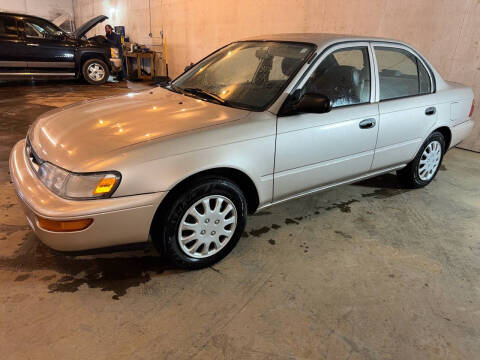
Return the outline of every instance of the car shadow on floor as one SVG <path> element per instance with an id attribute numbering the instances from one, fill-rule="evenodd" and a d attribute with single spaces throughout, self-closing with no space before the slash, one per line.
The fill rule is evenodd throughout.
<path id="1" fill-rule="evenodd" d="M 351 185 L 358 186 L 388 189 L 401 189 L 405 187 L 399 182 L 398 178 L 395 174 L 390 173 L 371 178 L 357 182 Z"/>
<path id="2" fill-rule="evenodd" d="M 356 183 L 353 183 L 352 186 L 359 186 L 369 188 L 376 188 L 372 192 L 366 193 L 362 193 L 361 196 L 365 198 L 372 197 L 379 199 L 383 199 L 388 198 L 399 195 L 403 193 L 411 191 L 412 189 L 407 188 L 401 183 L 396 175 L 391 173 L 387 173 L 376 177 L 367 179 Z"/>
<path id="3" fill-rule="evenodd" d="M 17 273 L 14 281 L 24 281 L 33 277 L 37 278 L 38 271 L 53 272 L 36 279 L 46 283 L 49 293 L 70 292 L 76 292 L 83 285 L 103 291 L 113 291 L 112 299 L 117 300 L 126 294 L 129 288 L 139 286 L 148 282 L 157 275 L 162 274 L 166 275 L 183 271 L 174 268 L 161 256 L 157 253 L 150 243 L 139 244 L 128 247 L 98 250 L 72 254 L 55 252 L 41 243 L 34 233 L 30 231 L 25 236 L 23 241 L 12 257 L 0 257 L 0 270 L 13 271 Z"/>
<path id="4" fill-rule="evenodd" d="M 45 282 L 50 293 L 75 292 L 83 285 L 103 291 L 112 291 L 112 299 L 118 300 L 126 294 L 128 289 L 132 287 L 137 287 L 148 282 L 160 274 L 166 275 L 185 271 L 175 268 L 155 250 L 151 243 L 137 244 L 120 247 L 94 250 L 74 253 L 60 253 L 52 250 L 41 243 L 34 233 L 30 231 L 25 236 L 23 241 L 13 255 L 8 257 L 0 257 L 0 269 L 17 273 L 14 281 L 23 281 L 33 278 Z M 387 174 L 352 184 L 374 190 L 360 193 L 362 198 L 372 197 L 378 199 L 388 198 L 410 190 L 403 188 L 394 174 Z M 329 204 L 311 210 L 313 215 L 319 216 L 325 211 L 331 211 L 337 209 L 344 213 L 350 212 L 350 204 L 360 201 L 355 199 Z M 245 233 L 243 237 L 257 237 L 271 229 L 267 225 L 262 228 Z M 285 219 L 286 226 L 299 223 L 304 217 Z M 51 272 L 38 279 L 38 271 Z M 256 216 L 262 216 L 270 212 L 260 212 Z M 280 225 L 272 225 L 272 229 L 278 229 Z"/>

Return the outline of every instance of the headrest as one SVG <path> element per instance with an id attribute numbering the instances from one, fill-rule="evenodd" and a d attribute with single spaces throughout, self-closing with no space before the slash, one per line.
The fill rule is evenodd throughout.
<path id="1" fill-rule="evenodd" d="M 289 75 L 290 77 L 295 69 L 295 68 L 298 61 L 297 59 L 285 57 L 282 61 L 281 66 L 283 74 L 289 77 Z"/>
<path id="2" fill-rule="evenodd" d="M 331 78 L 337 78 L 340 83 L 347 84 L 353 84 L 358 85 L 360 78 L 359 70 L 352 66 L 341 65 L 339 66 L 332 67 L 328 69 L 325 75 Z"/>

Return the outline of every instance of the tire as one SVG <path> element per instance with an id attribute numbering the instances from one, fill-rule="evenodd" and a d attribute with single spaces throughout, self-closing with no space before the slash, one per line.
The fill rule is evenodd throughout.
<path id="1" fill-rule="evenodd" d="M 104 61 L 96 58 L 92 58 L 94 59 L 89 59 L 83 64 L 82 69 L 82 73 L 83 77 L 89 84 L 96 85 L 104 84 L 108 79 L 110 75 L 110 71 L 108 67 Z"/>
<path id="2" fill-rule="evenodd" d="M 151 232 L 153 242 L 159 252 L 163 252 L 174 265 L 181 268 L 193 270 L 210 266 L 224 258 L 237 244 L 245 228 L 247 215 L 247 202 L 241 190 L 236 184 L 225 178 L 211 177 L 201 179 L 173 195 L 172 199 L 168 202 L 165 210 L 158 213 L 153 222 Z M 208 205 L 209 210 L 205 211 Z"/>
<path id="3" fill-rule="evenodd" d="M 435 131 L 426 139 L 416 156 L 406 167 L 398 171 L 397 170 L 397 175 L 402 183 L 409 188 L 420 188 L 429 184 L 435 177 L 441 165 L 445 151 L 445 140 L 443 135 L 439 132 Z"/>

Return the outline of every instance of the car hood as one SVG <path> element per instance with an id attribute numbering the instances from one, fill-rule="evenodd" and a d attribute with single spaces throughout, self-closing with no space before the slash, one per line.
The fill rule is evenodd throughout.
<path id="1" fill-rule="evenodd" d="M 79 39 L 95 26 L 109 18 L 105 15 L 101 15 L 91 19 L 80 26 L 73 32 L 73 36 L 77 39 Z"/>
<path id="2" fill-rule="evenodd" d="M 180 134 L 241 119 L 248 115 L 248 111 L 219 105 L 178 94 L 159 87 L 151 90 L 89 101 L 54 110 L 41 117 L 32 125 L 28 136 L 33 147 L 39 157 L 61 167 L 73 171 L 88 171 L 89 164 L 101 161 L 120 153 L 125 153 L 129 146 L 161 138 Z"/>

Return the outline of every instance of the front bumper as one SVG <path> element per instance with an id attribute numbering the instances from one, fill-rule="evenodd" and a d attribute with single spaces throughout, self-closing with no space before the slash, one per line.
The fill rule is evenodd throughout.
<path id="1" fill-rule="evenodd" d="M 29 224 L 42 242 L 53 249 L 61 251 L 76 251 L 107 247 L 131 243 L 143 242 L 148 240 L 151 223 L 156 210 L 166 194 L 165 192 L 105 199 L 77 201 L 64 199 L 57 196 L 44 186 L 33 171 L 25 152 L 25 139 L 17 143 L 11 151 L 9 164 L 11 177 Z M 93 218 L 93 223 L 84 230 L 71 232 L 54 232 L 42 229 L 38 225 L 38 216 L 53 220 L 70 220 L 88 218 Z"/>

